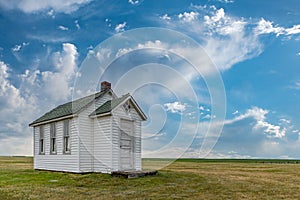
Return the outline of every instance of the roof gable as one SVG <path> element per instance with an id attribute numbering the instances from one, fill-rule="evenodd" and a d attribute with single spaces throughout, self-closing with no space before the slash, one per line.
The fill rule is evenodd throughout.
<path id="1" fill-rule="evenodd" d="M 145 120 L 148 118 L 146 116 L 137 104 L 133 98 L 130 94 L 126 94 L 119 98 L 113 99 L 106 102 L 95 110 L 94 112 L 89 115 L 90 116 L 97 116 L 109 113 L 120 105 L 124 103 L 125 101 L 130 100 L 133 104 L 135 108 L 138 112 L 138 113 L 144 121 Z"/>

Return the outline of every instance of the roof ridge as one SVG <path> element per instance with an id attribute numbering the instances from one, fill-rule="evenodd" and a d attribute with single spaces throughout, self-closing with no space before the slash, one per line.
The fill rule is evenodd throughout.
<path id="1" fill-rule="evenodd" d="M 68 102 L 57 106 L 37 119 L 28 125 L 31 126 L 38 123 L 44 122 L 66 116 L 71 115 L 78 112 L 94 100 L 100 97 L 105 94 L 111 90 L 104 90 L 106 91 L 102 91 L 91 94 L 84 97 L 82 97 L 73 101 L 70 101 Z"/>
<path id="2" fill-rule="evenodd" d="M 91 116 L 101 114 L 107 113 L 114 109 L 116 107 L 127 98 L 131 96 L 128 92 L 127 94 L 123 95 L 120 97 L 114 99 L 108 100 L 106 102 L 101 105 L 94 111 L 88 116 Z"/>

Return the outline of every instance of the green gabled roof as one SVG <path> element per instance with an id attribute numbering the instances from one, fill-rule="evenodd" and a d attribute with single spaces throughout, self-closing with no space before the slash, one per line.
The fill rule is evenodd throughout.
<path id="1" fill-rule="evenodd" d="M 125 94 L 127 95 L 123 95 L 122 97 L 110 100 L 109 100 L 96 109 L 93 113 L 90 114 L 90 116 L 103 114 L 106 113 L 110 112 L 112 110 L 125 100 L 127 98 L 131 95 L 129 94 Z"/>
<path id="2" fill-rule="evenodd" d="M 73 101 L 60 105 L 48 112 L 36 120 L 29 124 L 29 126 L 31 126 L 35 124 L 63 117 L 68 116 L 74 114 L 78 112 L 83 108 L 93 101 L 94 99 L 98 98 L 108 91 L 107 89 L 106 91 L 102 91 Z"/>

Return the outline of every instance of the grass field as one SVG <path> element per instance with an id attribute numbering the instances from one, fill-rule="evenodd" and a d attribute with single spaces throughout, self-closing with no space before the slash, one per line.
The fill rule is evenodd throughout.
<path id="1" fill-rule="evenodd" d="M 90 199 L 197 199 L 300 199 L 300 165 L 298 161 L 282 160 L 209 160 L 182 159 L 175 162 L 160 171 L 158 175 L 153 177 L 146 177 L 135 179 L 128 179 L 113 177 L 107 174 L 77 174 L 56 172 L 36 171 L 32 169 L 32 158 L 24 157 L 0 157 L 0 199 Z M 164 161 L 157 159 L 145 159 L 143 162 L 143 168 L 149 168 Z"/>

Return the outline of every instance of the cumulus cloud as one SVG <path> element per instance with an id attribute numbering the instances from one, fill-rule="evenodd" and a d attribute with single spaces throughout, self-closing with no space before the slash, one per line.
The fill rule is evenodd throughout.
<path id="1" fill-rule="evenodd" d="M 65 102 L 71 96 L 72 86 L 77 73 L 77 67 L 76 60 L 78 55 L 76 46 L 66 42 L 62 47 L 62 51 L 52 54 L 54 71 L 44 71 L 27 69 L 23 74 L 17 75 L 13 73 L 11 68 L 6 64 L 0 60 L 0 113 L 1 111 L 0 120 L 1 124 L 0 131 L 0 152 L 5 152 L 11 155 L 32 155 L 32 146 L 31 142 L 32 138 L 32 133 L 28 126 L 29 123 L 56 105 Z M 19 86 L 14 85 L 11 79 L 18 80 Z M 16 148 L 7 148 L 7 143 Z"/>
<path id="2" fill-rule="evenodd" d="M 167 111 L 171 111 L 173 113 L 179 113 L 183 112 L 186 108 L 186 103 L 182 104 L 181 103 L 176 101 L 177 102 L 169 103 L 165 103 L 164 106 L 165 106 Z"/>
<path id="3" fill-rule="evenodd" d="M 204 121 L 200 121 L 199 125 L 198 134 L 195 144 L 192 148 L 196 150 L 200 148 L 200 150 L 196 156 L 207 156 L 212 155 L 218 157 L 215 153 L 223 155 L 228 158 L 232 157 L 230 152 L 234 151 L 237 152 L 237 157 L 241 157 L 246 156 L 254 158 L 261 157 L 277 158 L 284 155 L 293 158 L 297 157 L 294 152 L 299 150 L 299 133 L 298 129 L 295 129 L 292 121 L 284 118 L 280 118 L 275 122 L 270 120 L 274 118 L 274 112 L 258 107 L 252 107 L 243 112 L 237 113 L 232 119 L 227 119 L 223 122 L 219 121 L 212 122 Z M 219 124 L 224 124 L 222 132 L 219 136 L 214 131 L 214 127 L 221 125 Z M 210 143 L 214 141 L 216 142 L 212 149 L 206 148 L 205 143 Z M 206 135 L 204 133 L 208 131 Z"/>
<path id="4" fill-rule="evenodd" d="M 273 26 L 273 22 L 269 21 L 266 20 L 262 18 L 258 23 L 257 27 L 255 28 L 255 32 L 258 34 L 265 34 L 274 33 L 278 36 L 282 34 L 283 34 L 284 29 L 281 27 L 276 26 L 276 27 Z"/>
<path id="5" fill-rule="evenodd" d="M 273 22 L 266 20 L 262 18 L 256 22 L 252 19 L 248 19 L 241 17 L 229 16 L 223 7 L 218 9 L 214 6 L 201 6 L 192 4 L 191 7 L 194 10 L 190 12 L 187 11 L 179 13 L 176 18 L 172 18 L 165 14 L 164 17 L 160 17 L 161 22 L 165 24 L 164 25 L 187 33 L 200 42 L 212 60 L 220 70 L 224 71 L 229 69 L 233 66 L 238 63 L 257 56 L 263 51 L 263 45 L 260 40 L 260 36 L 264 34 L 275 34 L 277 37 L 282 35 L 291 37 L 289 36 L 300 34 L 300 25 L 295 25 L 289 28 L 286 28 L 278 25 L 274 25 Z M 225 3 L 230 3 L 231 1 L 225 1 L 221 1 Z"/>
<path id="6" fill-rule="evenodd" d="M 140 3 L 139 2 L 139 0 L 128 0 L 128 4 L 129 3 L 133 5 Z"/>
<path id="7" fill-rule="evenodd" d="M 274 27 L 273 22 L 266 20 L 263 17 L 258 23 L 257 27 L 255 29 L 256 34 L 268 34 L 272 33 L 276 34 L 277 37 L 281 35 L 286 35 L 286 36 L 298 34 L 300 33 L 300 25 L 293 25 L 293 27 L 289 28 L 285 28 L 281 26 L 277 25 L 275 25 Z"/>
<path id="8" fill-rule="evenodd" d="M 62 52 L 56 52 L 52 54 L 53 66 L 53 70 L 42 71 L 38 69 L 34 70 L 27 69 L 24 74 L 22 74 L 18 77 L 20 77 L 22 82 L 21 86 L 21 90 L 25 95 L 26 93 L 35 95 L 38 101 L 47 101 L 51 105 L 55 105 L 61 103 L 65 101 L 70 97 L 72 90 L 73 81 L 76 76 L 78 71 L 76 62 L 78 54 L 76 46 L 70 43 L 64 43 L 62 46 Z"/>
<path id="9" fill-rule="evenodd" d="M 162 43 L 160 40 L 156 40 L 154 41 L 147 41 L 144 43 L 140 43 L 136 46 L 132 48 L 125 48 L 119 49 L 116 55 L 116 57 L 118 57 L 127 53 L 134 50 L 141 49 L 150 48 L 165 49 L 171 47 L 167 44 Z"/>
<path id="10" fill-rule="evenodd" d="M 24 49 L 24 47 L 29 45 L 29 42 L 23 42 L 22 44 L 18 44 L 13 47 L 12 50 L 14 52 L 19 52 L 23 47 Z"/>
<path id="11" fill-rule="evenodd" d="M 247 110 L 246 113 L 239 115 L 232 119 L 228 120 L 226 120 L 224 124 L 226 125 L 235 123 L 242 120 L 249 118 L 252 118 L 256 120 L 256 124 L 253 127 L 253 129 L 257 130 L 261 130 L 269 137 L 281 138 L 285 136 L 286 134 L 286 129 L 285 127 L 281 127 L 278 125 L 274 125 L 266 121 L 266 116 L 269 112 L 270 111 L 257 107 L 251 107 L 253 108 Z"/>
<path id="12" fill-rule="evenodd" d="M 41 72 L 42 80 L 45 93 L 54 100 L 57 101 L 62 100 L 66 100 L 70 96 L 72 87 L 71 89 L 69 82 L 75 78 L 77 71 L 77 66 L 76 61 L 78 54 L 76 46 L 70 43 L 63 43 L 63 52 L 56 52 L 54 56 L 54 63 L 57 71 L 53 72 L 54 71 L 47 71 Z"/>
<path id="13" fill-rule="evenodd" d="M 241 19 L 227 16 L 223 8 L 221 8 L 210 13 L 210 15 L 204 15 L 204 28 L 208 31 L 206 36 L 203 37 L 204 43 L 204 47 L 210 56 L 213 61 L 217 66 L 221 70 L 226 70 L 231 68 L 235 64 L 245 60 L 249 59 L 258 55 L 262 52 L 262 46 L 259 41 L 257 36 L 250 34 L 246 32 L 246 27 L 247 23 L 242 17 Z"/>
<path id="14" fill-rule="evenodd" d="M 186 22 L 190 22 L 195 20 L 199 14 L 199 13 L 191 11 L 192 12 L 186 12 L 178 14 L 178 18 L 183 21 Z"/>
<path id="15" fill-rule="evenodd" d="M 166 20 L 171 20 L 171 17 L 167 15 L 169 14 L 164 14 L 164 15 L 160 17 L 161 19 Z"/>
<path id="16" fill-rule="evenodd" d="M 125 22 L 118 24 L 115 26 L 115 30 L 117 33 L 122 32 L 124 31 L 127 23 Z"/>
<path id="17" fill-rule="evenodd" d="M 22 46 L 23 45 L 14 45 L 16 46 L 12 48 L 12 51 L 16 52 L 20 51 L 20 50 Z"/>
<path id="18" fill-rule="evenodd" d="M 0 119 L 1 124 L 0 131 L 0 152 L 19 153 L 30 155 L 31 151 L 31 144 L 24 144 L 28 142 L 29 137 L 31 142 L 31 134 L 28 128 L 28 119 L 32 118 L 37 110 L 34 105 L 36 100 L 33 98 L 27 98 L 23 95 L 21 90 L 14 85 L 10 80 L 11 76 L 11 70 L 4 62 L 0 61 L 0 105 L 1 103 L 0 112 L 1 112 Z M 16 149 L 10 148 L 6 149 L 7 145 L 8 144 Z M 17 143 L 11 143 L 15 140 L 19 145 L 14 145 Z M 20 147 L 23 151 L 17 151 Z M 16 137 L 18 140 L 16 141 Z"/>
<path id="19" fill-rule="evenodd" d="M 47 11 L 51 11 L 50 15 L 53 16 L 53 12 L 60 12 L 67 13 L 67 14 L 77 10 L 79 7 L 92 1 L 90 0 L 67 0 L 63 1 L 57 0 L 39 1 L 31 0 L 14 0 L 8 1 L 4 0 L 0 0 L 0 6 L 6 9 L 17 9 L 22 11 L 26 13 L 33 13 Z"/>
<path id="20" fill-rule="evenodd" d="M 294 26 L 290 28 L 286 28 L 285 31 L 286 35 L 288 35 L 299 34 L 300 32 L 300 25 L 298 24 L 299 25 L 294 25 Z"/>
<path id="21" fill-rule="evenodd" d="M 248 31 L 248 26 L 250 26 L 250 22 L 248 22 L 243 18 L 239 18 L 227 15 L 223 8 L 218 9 L 214 6 L 203 6 L 191 5 L 196 11 L 179 13 L 178 15 L 178 19 L 163 20 L 163 23 L 167 26 L 181 30 L 190 34 L 194 38 L 199 41 L 217 67 L 222 71 L 230 69 L 235 64 L 259 55 L 262 51 L 262 47 L 258 36 Z"/>
<path id="22" fill-rule="evenodd" d="M 10 83 L 9 78 L 9 69 L 7 65 L 4 62 L 0 61 L 0 89 L 1 105 L 6 105 L 2 108 L 16 108 L 21 107 L 25 103 L 23 98 L 21 96 L 20 98 L 20 93 L 18 89 L 13 85 Z"/>

